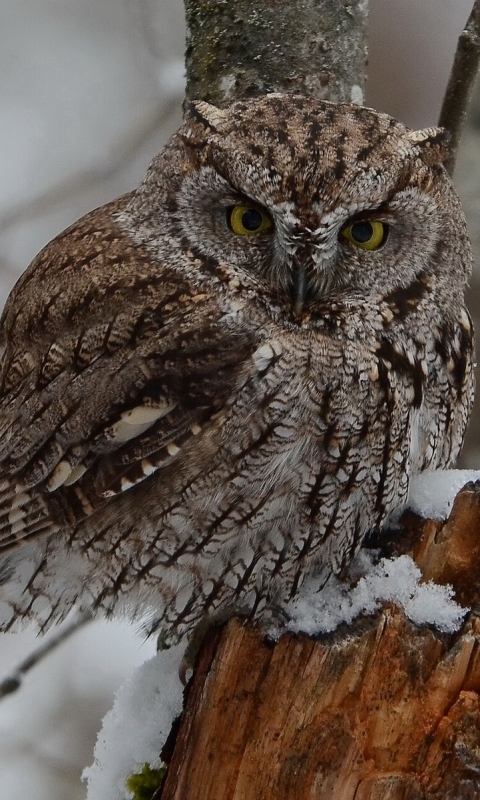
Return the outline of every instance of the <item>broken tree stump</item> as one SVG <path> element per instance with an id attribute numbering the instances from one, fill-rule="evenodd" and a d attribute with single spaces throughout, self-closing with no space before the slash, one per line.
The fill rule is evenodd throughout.
<path id="1" fill-rule="evenodd" d="M 469 800 L 480 798 L 480 620 L 473 609 L 458 634 L 448 635 L 409 622 L 399 608 L 387 603 L 380 612 L 315 640 L 288 634 L 275 643 L 266 641 L 260 629 L 233 619 L 223 629 L 210 631 L 199 653 L 196 668 L 186 693 L 186 700 L 164 783 L 154 796 L 155 800 L 328 800 Z M 478 601 L 480 554 L 480 486 L 469 485 L 458 495 L 447 523 L 408 517 L 404 542 L 415 542 L 410 551 L 427 579 L 454 584 L 460 603 L 474 607 Z"/>

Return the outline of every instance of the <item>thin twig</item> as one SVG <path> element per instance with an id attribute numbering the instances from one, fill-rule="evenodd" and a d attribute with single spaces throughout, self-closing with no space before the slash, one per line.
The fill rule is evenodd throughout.
<path id="1" fill-rule="evenodd" d="M 23 677 L 34 667 L 48 655 L 57 648 L 81 628 L 93 619 L 91 612 L 83 612 L 75 617 L 72 621 L 55 634 L 44 640 L 40 646 L 34 650 L 8 676 L 0 682 L 0 700 L 6 696 L 18 690 L 21 686 Z"/>
<path id="2" fill-rule="evenodd" d="M 480 0 L 475 0 L 472 10 L 466 25 L 459 38 L 453 64 L 443 102 L 439 120 L 439 125 L 449 130 L 451 134 L 450 149 L 451 155 L 445 165 L 449 173 L 453 174 L 462 130 L 480 63 Z"/>

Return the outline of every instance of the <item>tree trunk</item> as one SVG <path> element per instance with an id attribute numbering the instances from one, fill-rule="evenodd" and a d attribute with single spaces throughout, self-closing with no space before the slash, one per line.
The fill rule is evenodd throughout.
<path id="1" fill-rule="evenodd" d="M 366 33 L 368 0 L 275 0 L 259 5 L 249 0 L 236 0 L 235 4 L 214 0 L 185 0 L 187 31 L 186 63 L 187 77 L 186 95 L 188 100 L 202 99 L 221 107 L 235 100 L 262 95 L 271 92 L 287 92 L 337 102 L 363 102 L 366 60 Z"/>
<path id="2" fill-rule="evenodd" d="M 211 632 L 203 644 L 187 694 L 185 706 L 164 785 L 154 800 L 333 800 L 472 800 L 480 798 L 480 620 L 472 612 L 458 635 L 448 636 L 410 623 L 398 608 L 388 605 L 374 617 L 362 619 L 316 641 L 287 634 L 276 645 L 263 639 L 260 630 L 233 619 L 224 629 Z M 430 578 L 458 586 L 462 603 L 478 603 L 478 576 L 480 564 L 480 485 L 462 491 L 446 524 L 409 517 L 403 543 L 417 537 L 412 554 Z"/>

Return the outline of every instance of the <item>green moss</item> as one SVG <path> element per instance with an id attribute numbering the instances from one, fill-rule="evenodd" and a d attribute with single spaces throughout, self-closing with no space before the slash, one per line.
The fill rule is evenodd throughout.
<path id="1" fill-rule="evenodd" d="M 126 782 L 126 787 L 133 795 L 133 800 L 151 800 L 155 791 L 159 788 L 165 776 L 167 768 L 166 766 L 161 767 L 153 770 L 148 764 L 144 764 L 140 772 L 129 776 Z"/>

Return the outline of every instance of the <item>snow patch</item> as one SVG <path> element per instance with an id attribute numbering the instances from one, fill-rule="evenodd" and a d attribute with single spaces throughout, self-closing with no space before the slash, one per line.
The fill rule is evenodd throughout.
<path id="1" fill-rule="evenodd" d="M 453 599 L 454 593 L 451 586 L 441 586 L 432 582 L 422 583 L 421 571 L 412 559 L 405 555 L 391 559 L 383 558 L 376 565 L 373 561 L 375 555 L 373 551 L 362 550 L 354 561 L 351 572 L 362 575 L 353 588 L 332 576 L 322 589 L 316 589 L 313 580 L 303 589 L 298 597 L 283 607 L 289 620 L 284 627 L 267 631 L 276 638 L 286 631 L 314 636 L 333 631 L 342 623 L 349 624 L 361 614 L 371 615 L 380 608 L 383 601 L 392 602 L 401 607 L 410 620 L 419 625 L 431 625 L 442 632 L 451 633 L 459 628 L 468 609 L 462 608 Z"/>
<path id="2" fill-rule="evenodd" d="M 174 647 L 160 652 L 136 669 L 131 678 L 118 690 L 113 707 L 105 716 L 94 752 L 94 764 L 83 772 L 83 779 L 88 783 L 87 800 L 129 800 L 133 796 L 127 789 L 125 783 L 128 776 L 140 772 L 145 763 L 154 769 L 161 766 L 160 752 L 170 731 L 174 719 L 182 712 L 183 687 L 179 677 L 179 670 L 187 643 L 182 643 Z"/>
<path id="3" fill-rule="evenodd" d="M 408 501 L 408 507 L 420 516 L 427 519 L 446 520 L 450 514 L 456 496 L 463 486 L 470 482 L 480 481 L 480 470 L 453 470 L 436 470 L 426 471 L 411 477 L 410 481 Z"/>

